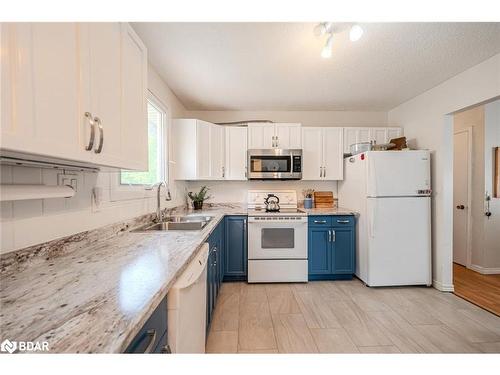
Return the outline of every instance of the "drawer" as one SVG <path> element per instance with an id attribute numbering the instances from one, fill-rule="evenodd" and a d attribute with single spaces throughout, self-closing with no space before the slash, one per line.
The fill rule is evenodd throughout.
<path id="1" fill-rule="evenodd" d="M 309 226 L 316 226 L 331 227 L 332 225 L 332 216 L 320 215 L 318 216 L 309 216 L 308 221 Z"/>
<path id="2" fill-rule="evenodd" d="M 161 343 L 162 338 L 164 337 L 167 330 L 167 306 L 166 299 L 163 299 L 147 321 L 125 351 L 127 353 L 145 353 L 147 348 L 149 347 L 151 352 L 155 352 L 155 350 Z"/>
<path id="3" fill-rule="evenodd" d="M 336 227 L 339 226 L 354 226 L 355 220 L 354 216 L 350 215 L 344 215 L 342 216 L 332 216 L 332 226 Z"/>

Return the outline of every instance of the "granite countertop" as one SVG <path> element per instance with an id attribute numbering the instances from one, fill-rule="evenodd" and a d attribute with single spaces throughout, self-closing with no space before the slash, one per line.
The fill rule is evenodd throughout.
<path id="1" fill-rule="evenodd" d="M 43 258 L 25 261 L 21 264 L 13 264 L 11 259 L 6 260 L 0 276 L 0 341 L 7 339 L 18 341 L 48 341 L 50 352 L 87 353 L 91 352 L 112 353 L 123 352 L 188 264 L 194 257 L 208 237 L 225 215 L 246 215 L 246 208 L 241 205 L 228 205 L 218 208 L 202 210 L 200 214 L 215 216 L 202 231 L 171 231 L 151 233 L 134 233 L 120 230 L 107 239 L 94 241 L 82 247 L 63 254 L 51 255 L 51 250 L 45 245 Z M 77 234 L 78 241 L 83 241 L 82 234 Z M 116 226 L 111 226 L 111 230 L 116 231 Z M 74 241 L 69 237 L 66 242 Z"/>
<path id="2" fill-rule="evenodd" d="M 171 231 L 148 233 L 134 233 L 129 230 L 151 220 L 152 214 L 128 222 L 111 225 L 94 231 L 85 232 L 18 251 L 2 255 L 0 273 L 0 341 L 7 339 L 19 341 L 48 341 L 50 352 L 86 353 L 90 352 L 113 353 L 123 352 L 154 310 L 225 215 L 247 215 L 246 205 L 238 204 L 229 204 L 206 208 L 195 213 L 214 217 L 202 231 Z M 337 215 L 352 214 L 351 210 L 337 209 L 304 209 L 309 215 Z M 170 214 L 192 213 L 183 209 L 173 209 Z"/>
<path id="3" fill-rule="evenodd" d="M 317 208 L 305 209 L 304 207 L 300 207 L 299 209 L 307 213 L 307 215 L 357 215 L 357 213 L 353 211 L 346 208 L 339 207 L 329 208 Z"/>

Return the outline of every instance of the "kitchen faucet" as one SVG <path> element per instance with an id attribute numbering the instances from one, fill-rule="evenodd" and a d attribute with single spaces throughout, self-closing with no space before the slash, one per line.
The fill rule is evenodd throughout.
<path id="1" fill-rule="evenodd" d="M 161 209 L 160 199 L 161 191 L 161 186 L 165 186 L 167 192 L 165 201 L 170 201 L 172 200 L 170 190 L 168 185 L 165 180 L 151 186 L 148 190 L 152 190 L 155 187 L 157 187 L 157 204 L 156 217 L 155 221 L 158 222 L 162 222 L 163 220 L 163 213 Z"/>

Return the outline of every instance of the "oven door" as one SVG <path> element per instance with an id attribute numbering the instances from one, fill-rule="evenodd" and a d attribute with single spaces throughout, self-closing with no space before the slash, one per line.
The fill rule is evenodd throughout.
<path id="1" fill-rule="evenodd" d="M 307 259 L 307 217 L 294 218 L 290 220 L 282 217 L 249 217 L 248 222 L 248 259 Z"/>

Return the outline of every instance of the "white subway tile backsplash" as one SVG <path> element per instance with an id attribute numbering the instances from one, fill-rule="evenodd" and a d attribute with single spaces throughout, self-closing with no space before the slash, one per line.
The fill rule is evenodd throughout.
<path id="1" fill-rule="evenodd" d="M 1 202 L 1 245 L 0 252 L 4 253 L 87 230 L 97 229 L 102 226 L 136 217 L 156 210 L 156 197 L 116 201 L 110 201 L 110 178 L 116 178 L 116 173 L 109 172 L 91 173 L 77 172 L 78 190 L 76 195 L 71 198 L 64 198 L 7 202 Z M 57 185 L 57 176 L 62 171 L 25 167 L 1 166 L 1 173 L 2 183 L 19 183 Z M 184 203 L 183 199 L 185 188 L 185 182 L 176 182 L 171 188 L 173 192 L 179 192 L 179 199 L 169 202 L 162 200 L 162 207 L 173 207 Z M 101 204 L 97 210 L 93 210 L 91 201 L 92 189 L 97 186 L 101 188 Z"/>
<path id="2" fill-rule="evenodd" d="M 43 215 L 43 199 L 37 199 L 33 200 L 16 201 L 12 202 L 13 206 L 13 213 L 12 215 L 13 219 L 24 219 Z"/>
<path id="3" fill-rule="evenodd" d="M 12 202 L 6 201 L 5 202 L 1 202 L 0 212 L 1 220 L 7 220 L 12 219 L 13 213 L 13 206 Z"/>
<path id="4" fill-rule="evenodd" d="M 42 184 L 42 168 L 23 167 L 19 166 L 14 166 L 12 169 L 12 183 L 17 184 Z"/>
<path id="5" fill-rule="evenodd" d="M 4 184 L 8 184 L 12 183 L 12 166 L 2 165 L 0 165 L 0 183 Z"/>

